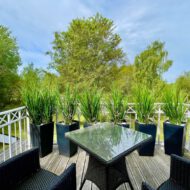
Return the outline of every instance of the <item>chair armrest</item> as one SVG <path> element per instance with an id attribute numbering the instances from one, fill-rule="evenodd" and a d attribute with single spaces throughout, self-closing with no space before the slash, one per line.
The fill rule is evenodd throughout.
<path id="1" fill-rule="evenodd" d="M 142 182 L 141 190 L 156 190 L 154 189 L 149 185 L 145 182 Z"/>
<path id="2" fill-rule="evenodd" d="M 39 150 L 36 148 L 29 150 L 22 153 L 18 155 L 13 157 L 6 161 L 1 164 L 0 165 L 0 180 L 1 188 L 4 189 L 9 189 L 13 187 L 27 177 L 31 175 L 40 169 L 39 156 Z"/>
<path id="3" fill-rule="evenodd" d="M 57 182 L 52 184 L 50 189 L 53 190 L 65 190 L 63 189 L 68 190 L 66 189 L 72 190 L 76 190 L 76 164 L 72 163 L 74 164 L 72 164 L 60 175 L 58 180 Z"/>
<path id="4" fill-rule="evenodd" d="M 170 172 L 170 179 L 171 179 L 179 185 L 181 185 L 183 188 L 190 189 L 190 160 L 187 159 L 176 155 L 171 155 L 171 159 Z"/>

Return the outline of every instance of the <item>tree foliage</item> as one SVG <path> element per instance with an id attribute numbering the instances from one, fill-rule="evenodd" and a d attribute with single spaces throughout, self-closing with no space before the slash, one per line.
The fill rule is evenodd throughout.
<path id="1" fill-rule="evenodd" d="M 0 101 L 0 109 L 2 109 L 9 104 L 14 103 L 15 103 L 16 100 L 18 96 L 18 90 L 19 78 L 17 72 L 18 67 L 21 63 L 20 57 L 18 52 L 18 48 L 15 37 L 12 37 L 11 33 L 8 28 L 5 27 L 0 25 Z"/>
<path id="2" fill-rule="evenodd" d="M 58 78 L 57 75 L 49 72 L 48 71 L 37 68 L 35 68 L 33 64 L 29 64 L 28 66 L 24 67 L 22 72 L 21 75 L 21 86 L 22 90 L 23 88 L 27 89 L 32 90 L 36 88 L 48 88 L 54 90 L 60 89 L 59 88 Z"/>
<path id="3" fill-rule="evenodd" d="M 154 89 L 159 90 L 163 85 L 162 75 L 171 67 L 172 63 L 172 61 L 168 59 L 168 53 L 164 48 L 165 44 L 159 41 L 154 41 L 154 42 L 138 55 L 136 56 L 134 64 L 135 66 L 135 80 L 138 85 L 142 84 L 146 86 L 150 89 Z"/>
<path id="4" fill-rule="evenodd" d="M 190 100 L 190 71 L 188 72 L 186 72 L 182 75 L 177 78 L 176 83 L 177 89 L 182 91 L 187 95 L 187 99 Z"/>
<path id="5" fill-rule="evenodd" d="M 113 21 L 103 17 L 99 14 L 94 15 L 96 16 L 85 19 L 74 19 L 70 24 L 67 31 L 55 33 L 55 38 L 53 42 L 53 50 L 49 53 L 52 58 L 52 64 L 54 68 L 58 71 L 61 77 L 62 85 L 64 85 L 67 83 L 74 85 L 78 84 L 79 88 L 89 87 L 93 86 L 97 86 L 101 88 L 109 88 L 110 82 L 114 77 L 112 70 L 114 66 L 119 65 L 124 63 L 124 54 L 122 50 L 119 46 L 121 39 L 119 35 L 114 33 L 114 26 Z"/>

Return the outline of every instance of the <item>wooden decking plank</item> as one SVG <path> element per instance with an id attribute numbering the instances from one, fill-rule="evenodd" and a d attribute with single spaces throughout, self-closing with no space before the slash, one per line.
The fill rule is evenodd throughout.
<path id="1" fill-rule="evenodd" d="M 155 177 L 157 180 L 157 185 L 159 185 L 168 178 L 166 173 L 167 169 L 166 168 L 162 168 L 164 167 L 160 164 L 159 163 L 156 159 L 157 158 L 150 158 L 149 161 L 147 157 L 147 165 L 146 165 Z M 151 169 L 154 168 L 154 170 Z"/>
<path id="2" fill-rule="evenodd" d="M 58 156 L 58 155 L 57 151 L 53 151 L 55 152 L 52 152 L 50 158 L 49 157 L 49 162 L 46 164 L 45 169 L 50 170 L 51 172 L 52 166 L 53 164 L 54 166 L 55 162 L 55 161 Z"/>
<path id="3" fill-rule="evenodd" d="M 51 168 L 49 168 L 50 171 L 56 174 L 57 168 L 60 166 L 60 163 L 62 163 L 62 155 L 57 154 L 57 157 L 55 158 L 55 160 L 54 160 L 54 164 L 51 166 Z M 65 167 L 62 172 L 65 170 Z M 51 168 L 52 168 L 52 169 Z"/>
<path id="4" fill-rule="evenodd" d="M 77 187 L 80 187 L 82 180 L 83 168 L 85 163 L 86 153 L 85 151 L 81 151 L 80 153 L 79 151 L 79 155 L 76 163 L 76 173 L 77 183 Z"/>
<path id="5" fill-rule="evenodd" d="M 137 157 L 138 156 L 138 159 L 135 158 L 135 162 L 138 162 L 139 170 L 141 171 L 142 181 L 145 181 L 149 183 L 152 187 L 156 187 L 158 184 L 159 183 L 158 176 L 154 175 L 155 174 L 154 171 L 156 170 L 152 170 L 148 167 L 151 165 L 152 165 L 152 158 L 150 157 L 148 157 L 149 159 L 147 164 L 147 157 L 143 156 L 141 156 L 136 155 L 135 157 Z M 149 180 L 150 179 L 152 180 Z"/>
<path id="6" fill-rule="evenodd" d="M 157 162 L 158 164 L 159 162 L 159 167 L 163 168 L 164 172 L 163 174 L 167 177 L 169 177 L 170 160 L 170 156 L 166 155 L 165 154 L 163 151 L 159 150 L 157 150 L 156 155 L 154 157 Z"/>
<path id="7" fill-rule="evenodd" d="M 142 181 L 141 171 L 140 173 L 139 168 L 137 164 L 134 159 L 133 153 L 134 154 L 133 152 L 132 154 L 128 156 L 127 161 L 127 165 L 128 163 L 127 167 L 131 169 L 130 170 L 132 174 L 133 177 L 131 181 L 133 185 L 134 189 L 138 189 L 140 190 Z"/>
<path id="8" fill-rule="evenodd" d="M 69 161 L 69 158 L 65 156 L 61 155 L 59 155 L 61 159 L 60 160 L 59 165 L 58 163 L 57 167 L 54 172 L 55 172 L 55 174 L 59 175 L 63 173 L 63 172 L 66 168 L 67 165 Z"/>
<path id="9" fill-rule="evenodd" d="M 137 182 L 134 175 L 133 170 L 130 166 L 129 168 L 130 159 L 132 159 L 132 153 L 125 158 L 126 162 L 126 166 L 128 171 L 129 177 L 134 188 L 135 187 L 137 186 Z M 128 183 L 126 183 L 125 186 L 127 190 L 131 190 Z"/>
<path id="10" fill-rule="evenodd" d="M 153 165 L 148 165 L 150 169 L 154 167 L 156 172 L 155 173 L 156 177 L 157 175 L 159 180 L 159 185 L 164 181 L 169 178 L 169 173 L 170 161 L 170 157 L 164 154 L 164 153 L 162 150 L 158 150 L 158 147 L 156 147 L 156 151 L 154 157 L 152 157 L 150 158 L 152 162 L 150 163 Z M 149 162 L 149 160 L 147 157 L 147 162 Z M 159 174 L 157 173 L 160 172 Z"/>
<path id="11" fill-rule="evenodd" d="M 89 190 L 93 189 L 94 190 L 98 189 L 93 183 L 88 180 L 87 179 L 83 187 L 83 190 Z M 86 154 L 85 163 L 84 164 L 82 176 L 82 180 L 83 180 L 86 173 L 86 171 L 88 166 L 89 156 L 87 152 Z"/>
<path id="12" fill-rule="evenodd" d="M 68 168 L 72 163 L 76 163 L 79 155 L 79 151 L 77 151 L 77 153 L 71 157 L 70 158 L 68 162 L 67 163 L 66 168 Z"/>

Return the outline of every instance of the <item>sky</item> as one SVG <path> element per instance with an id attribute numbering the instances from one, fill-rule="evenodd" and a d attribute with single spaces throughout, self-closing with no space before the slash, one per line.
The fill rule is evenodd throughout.
<path id="1" fill-rule="evenodd" d="M 169 54 L 168 58 L 173 60 L 173 64 L 169 71 L 164 74 L 164 79 L 169 82 L 174 82 L 177 77 L 187 71 L 190 71 L 190 0 L 155 0 L 157 1 L 149 0 L 103 0 L 0 0 L 0 25 L 3 25 L 7 27 L 12 31 L 12 35 L 16 37 L 22 61 L 22 65 L 20 70 L 29 63 L 33 63 L 37 68 L 47 68 L 49 63 L 51 60 L 49 56 L 45 54 L 47 51 L 51 50 L 52 44 L 51 44 L 54 38 L 54 32 L 66 31 L 72 19 L 79 18 L 86 18 L 94 15 L 98 12 L 104 16 L 114 21 L 115 27 L 115 32 L 121 36 L 122 40 L 121 46 L 126 54 L 130 64 L 134 62 L 134 57 L 146 48 L 149 44 L 155 40 L 159 40 L 165 42 L 165 47 Z"/>

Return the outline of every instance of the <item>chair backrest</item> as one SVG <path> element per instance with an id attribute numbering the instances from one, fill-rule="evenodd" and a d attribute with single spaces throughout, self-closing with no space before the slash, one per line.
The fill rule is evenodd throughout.
<path id="1" fill-rule="evenodd" d="M 36 148 L 29 150 L 22 153 L 0 164 L 0 188 L 3 189 L 10 189 L 14 187 L 15 187 L 15 185 L 22 181 L 40 169 L 39 156 L 39 150 Z"/>
<path id="2" fill-rule="evenodd" d="M 186 189 L 190 189 L 190 160 L 187 159 L 176 155 L 171 155 L 171 159 L 170 174 L 170 178 L 178 184 L 182 186 L 182 187 Z"/>

